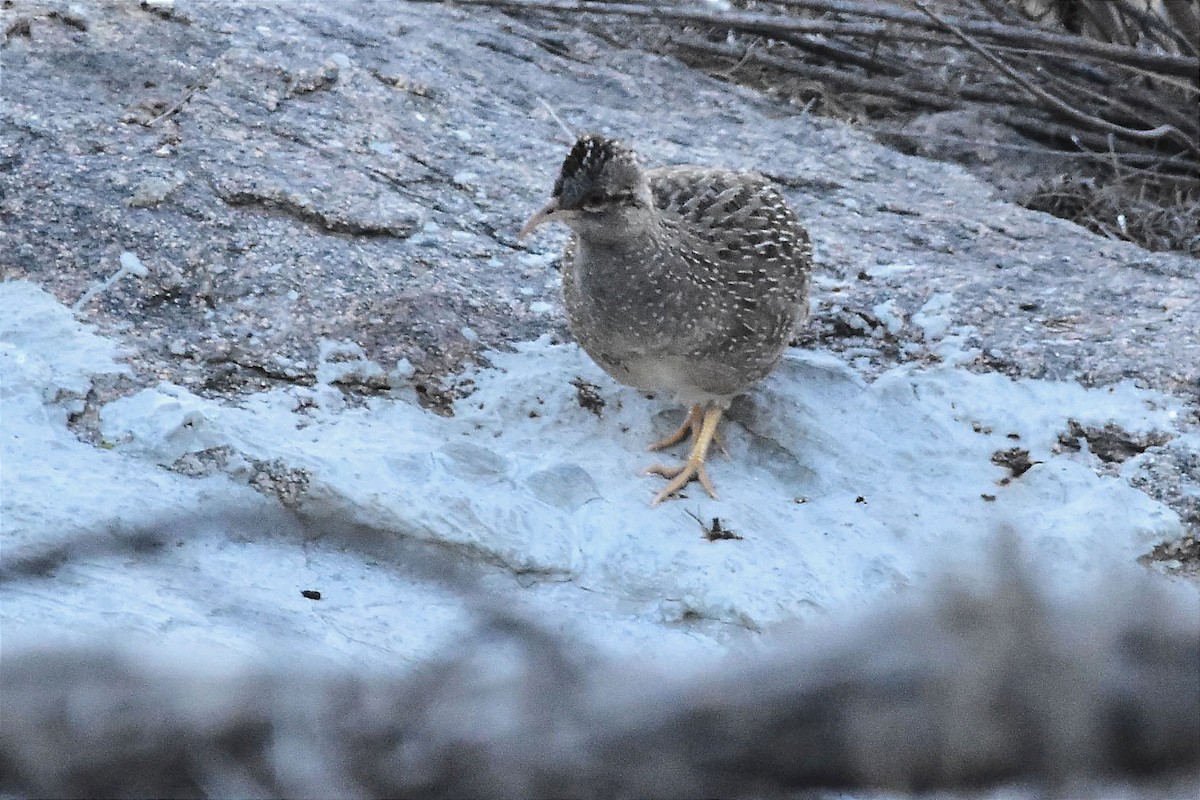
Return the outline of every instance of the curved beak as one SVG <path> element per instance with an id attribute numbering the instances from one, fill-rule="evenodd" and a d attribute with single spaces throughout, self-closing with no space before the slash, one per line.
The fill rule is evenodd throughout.
<path id="1" fill-rule="evenodd" d="M 518 234 L 518 239 L 523 239 L 544 223 L 561 219 L 567 216 L 570 212 L 560 209 L 558 199 L 553 199 L 529 218 Z"/>

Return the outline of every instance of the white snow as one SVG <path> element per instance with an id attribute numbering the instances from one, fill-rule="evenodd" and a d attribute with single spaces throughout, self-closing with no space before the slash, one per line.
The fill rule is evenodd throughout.
<path id="1" fill-rule="evenodd" d="M 80 410 L 90 376 L 122 370 L 117 344 L 96 335 L 49 295 L 26 282 L 0 283 L 0 366 L 2 373 L 3 550 L 6 558 L 71 542 L 74 537 L 205 510 L 270 507 L 274 502 L 247 485 L 263 469 L 297 477 L 302 509 L 338 512 L 402 536 L 437 542 L 490 570 L 489 588 L 543 620 L 618 655 L 667 660 L 715 654 L 758 641 L 757 632 L 857 610 L 959 564 L 967 567 L 991 553 L 990 542 L 1006 527 L 1016 532 L 1027 555 L 1051 565 L 1065 592 L 1123 566 L 1182 531 L 1177 515 L 1116 476 L 1102 474 L 1089 452 L 1056 452 L 1069 418 L 1086 425 L 1116 424 L 1133 432 L 1176 431 L 1180 400 L 1128 384 L 1098 389 L 970 372 L 953 366 L 896 368 L 869 383 L 831 354 L 790 351 L 778 370 L 733 409 L 723 431 L 730 458 L 714 455 L 709 467 L 722 499 L 714 501 L 695 488 L 655 509 L 648 504 L 662 479 L 639 474 L 649 464 L 681 453 L 649 454 L 643 448 L 678 424 L 681 410 L 613 383 L 575 346 L 539 340 L 490 357 L 494 366 L 471 373 L 474 389 L 446 419 L 419 407 L 411 390 L 353 405 L 329 383 L 266 392 L 234 402 L 197 397 L 180 387 L 162 383 L 101 408 L 102 447 L 81 442 L 68 428 L 68 413 Z M 146 558 L 80 551 L 47 576 L 10 584 L 0 609 L 5 638 L 108 635 L 134 642 L 185 642 L 248 655 L 280 645 L 333 661 L 395 665 L 427 657 L 467 624 L 461 604 L 449 593 L 345 547 L 208 524 L 179 523 L 177 542 Z M 218 447 L 226 456 L 222 472 L 198 479 L 165 468 Z M 991 455 L 1013 447 L 1027 448 L 1035 466 L 1009 483 Z M 575 377 L 595 384 L 605 404 L 599 416 L 579 404 Z M 360 350 L 328 346 L 321 379 L 335 381 L 334 352 L 361 369 Z M 700 528 L 716 517 L 741 540 L 706 541 Z M 936 302 L 931 301 L 915 324 L 935 326 Z M 301 589 L 320 590 L 320 602 L 301 598 Z"/>

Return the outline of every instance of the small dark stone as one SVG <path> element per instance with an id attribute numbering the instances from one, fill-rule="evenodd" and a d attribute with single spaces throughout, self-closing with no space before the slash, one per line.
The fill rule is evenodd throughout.
<path id="1" fill-rule="evenodd" d="M 1021 476 L 1036 464 L 1042 462 L 1035 462 L 1030 459 L 1030 453 L 1027 449 L 1014 447 L 1007 450 L 996 451 L 991 458 L 992 463 L 1004 467 L 1010 471 L 1010 478 L 1016 478 Z"/>
<path id="2" fill-rule="evenodd" d="M 302 590 L 301 594 L 304 598 L 312 600 L 321 600 L 321 592 L 316 590 Z"/>
<path id="3" fill-rule="evenodd" d="M 599 393 L 599 387 L 579 377 L 577 377 L 569 383 L 577 389 L 577 401 L 580 407 L 592 412 L 598 417 L 602 416 L 602 411 L 605 406 L 605 402 Z"/>
<path id="4" fill-rule="evenodd" d="M 1143 435 L 1131 434 L 1111 422 L 1102 427 L 1085 427 L 1073 419 L 1068 421 L 1068 430 L 1058 436 L 1058 444 L 1063 449 L 1077 452 L 1081 449 L 1080 440 L 1085 440 L 1091 452 L 1104 461 L 1110 463 L 1120 463 L 1152 447 L 1162 445 L 1170 439 L 1168 435 L 1156 432 Z"/>

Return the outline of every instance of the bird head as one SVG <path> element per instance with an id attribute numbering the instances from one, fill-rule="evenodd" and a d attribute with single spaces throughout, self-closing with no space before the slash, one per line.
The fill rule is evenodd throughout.
<path id="1" fill-rule="evenodd" d="M 522 238 L 546 222 L 557 221 L 568 225 L 581 237 L 600 240 L 624 238 L 637 234 L 648 223 L 653 205 L 648 181 L 634 151 L 622 142 L 593 134 L 580 137 L 564 161 L 553 188 L 551 200 L 530 218 L 518 235 Z"/>

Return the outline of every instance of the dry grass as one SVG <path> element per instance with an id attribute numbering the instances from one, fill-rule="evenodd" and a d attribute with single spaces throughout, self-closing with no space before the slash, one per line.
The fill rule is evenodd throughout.
<path id="1" fill-rule="evenodd" d="M 1051 179 L 1023 200 L 1023 205 L 1076 223 L 1104 236 L 1133 242 L 1154 251 L 1177 251 L 1200 259 L 1200 191 L 1160 185 L 1155 181 L 1137 179 L 1111 180 L 1074 175 L 1063 175 Z"/>

